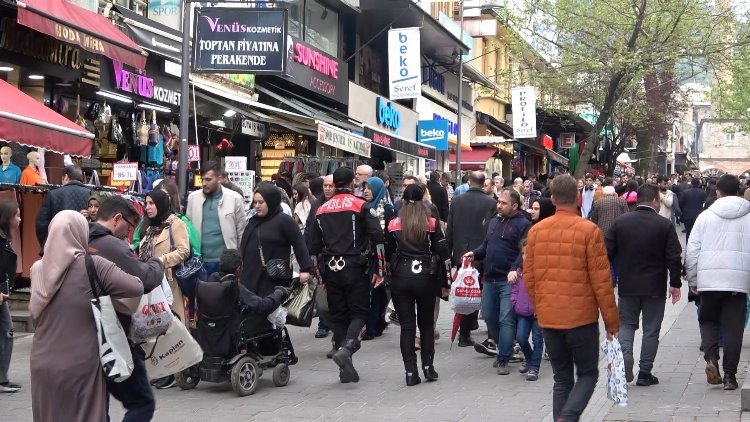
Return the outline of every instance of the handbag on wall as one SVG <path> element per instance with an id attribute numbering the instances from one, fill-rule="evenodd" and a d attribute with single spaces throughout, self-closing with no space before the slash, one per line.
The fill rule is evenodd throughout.
<path id="1" fill-rule="evenodd" d="M 151 122 L 149 127 L 148 136 L 148 146 L 157 146 L 159 141 L 159 128 L 156 122 L 156 111 L 152 110 Z"/>
<path id="2" fill-rule="evenodd" d="M 124 144 L 124 137 L 122 128 L 119 122 L 117 117 L 112 118 L 110 133 L 110 141 L 115 144 Z"/>
<path id="3" fill-rule="evenodd" d="M 145 111 L 142 110 L 140 120 L 137 125 L 136 134 L 137 139 L 140 146 L 144 146 L 148 145 L 149 135 L 149 126 L 146 120 Z"/>
<path id="4" fill-rule="evenodd" d="M 116 382 L 121 382 L 129 378 L 134 368 L 132 354 L 124 330 L 120 323 L 113 306 L 112 300 L 109 295 L 97 296 L 97 284 L 101 292 L 101 284 L 91 255 L 85 254 L 85 263 L 92 292 L 95 298 L 90 300 L 96 326 L 98 344 L 101 366 L 107 379 Z"/>
<path id="5" fill-rule="evenodd" d="M 272 259 L 266 262 L 264 255 L 262 245 L 260 226 L 258 229 L 258 237 L 259 251 L 262 265 L 269 281 L 278 281 L 287 284 L 292 280 L 293 275 L 290 263 L 290 260 L 276 259 Z"/>

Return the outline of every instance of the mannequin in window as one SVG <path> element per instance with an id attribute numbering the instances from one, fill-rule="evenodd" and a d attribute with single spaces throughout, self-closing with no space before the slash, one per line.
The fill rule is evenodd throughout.
<path id="1" fill-rule="evenodd" d="M 39 171 L 40 155 L 37 151 L 32 151 L 27 154 L 27 158 L 30 164 L 23 170 L 20 181 L 20 184 L 25 185 L 31 185 L 46 184 L 46 180 L 42 178 Z"/>
<path id="2" fill-rule="evenodd" d="M 0 149 L 0 159 L 1 163 L 0 172 L 0 182 L 7 183 L 18 184 L 21 177 L 21 172 L 20 168 L 11 162 L 12 150 L 9 146 L 5 146 Z"/>

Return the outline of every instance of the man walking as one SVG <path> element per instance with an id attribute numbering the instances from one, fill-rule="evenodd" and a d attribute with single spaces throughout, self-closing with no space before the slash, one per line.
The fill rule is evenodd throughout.
<path id="1" fill-rule="evenodd" d="M 532 224 L 521 211 L 521 196 L 514 189 L 503 189 L 497 201 L 498 217 L 491 221 L 484 242 L 472 251 L 466 253 L 464 257 L 484 260 L 484 280 L 482 294 L 482 312 L 492 338 L 496 340 L 498 350 L 496 367 L 498 375 L 510 375 L 508 363 L 513 353 L 513 343 L 516 333 L 516 317 L 511 300 L 511 285 L 517 281 L 517 272 L 521 263 L 520 244 Z"/>
<path id="2" fill-rule="evenodd" d="M 620 260 L 619 281 L 619 312 L 621 327 L 619 339 L 622 347 L 627 382 L 632 382 L 634 378 L 633 367 L 634 363 L 633 346 L 635 332 L 639 327 L 639 321 L 642 313 L 643 333 L 638 379 L 635 385 L 646 386 L 658 384 L 660 380 L 651 373 L 658 348 L 659 337 L 665 309 L 666 292 L 674 304 L 681 298 L 681 256 L 682 250 L 673 223 L 658 213 L 662 202 L 661 186 L 657 187 L 650 184 L 645 184 L 638 189 L 638 205 L 634 212 L 624 214 L 615 221 L 605 238 L 610 259 L 618 256 Z M 669 274 L 668 290 L 665 283 Z"/>
<path id="3" fill-rule="evenodd" d="M 69 165 L 65 167 L 62 179 L 63 186 L 52 190 L 47 194 L 43 201 L 36 220 L 36 234 L 42 252 L 48 233 L 48 226 L 55 215 L 61 211 L 66 210 L 80 211 L 88 208 L 88 199 L 90 195 L 90 189 L 83 185 L 83 174 L 81 169 L 73 165 Z"/>
<path id="4" fill-rule="evenodd" d="M 377 270 L 373 277 L 372 284 L 375 288 L 382 284 L 385 267 L 384 235 L 379 220 L 362 198 L 356 197 L 352 192 L 355 175 L 351 168 L 341 167 L 334 172 L 333 181 L 336 187 L 336 194 L 316 211 L 317 224 L 312 225 L 310 242 L 312 255 L 323 254 L 322 269 L 325 282 L 335 345 L 341 346 L 333 355 L 333 359 L 340 369 L 339 379 L 342 383 L 359 382 L 359 376 L 353 365 L 352 356 L 360 347 L 360 340 L 370 308 L 370 280 L 367 280 L 366 271 L 369 255 L 374 255 L 377 262 Z M 374 251 L 370 250 L 370 245 L 374 247 Z"/>
<path id="5" fill-rule="evenodd" d="M 685 226 L 686 242 L 689 242 L 690 234 L 698 216 L 703 211 L 707 196 L 706 192 L 700 188 L 700 180 L 694 177 L 691 181 L 691 188 L 684 190 L 679 198 L 679 205 L 682 212 L 682 216 L 681 219 Z"/>
<path id="6" fill-rule="evenodd" d="M 525 285 L 536 312 L 544 337 L 554 374 L 553 401 L 553 416 L 555 421 L 577 421 L 585 409 L 597 385 L 599 357 L 599 313 L 602 313 L 608 338 L 616 336 L 619 329 L 619 322 L 603 236 L 596 225 L 581 218 L 577 208 L 577 181 L 570 175 L 556 176 L 551 185 L 552 200 L 556 207 L 556 213 L 533 226 L 529 231 L 523 264 Z"/>
<path id="7" fill-rule="evenodd" d="M 604 197 L 594 203 L 591 214 L 591 221 L 595 223 L 605 235 L 612 226 L 617 218 L 629 211 L 627 203 L 622 199 L 616 195 L 616 189 L 612 186 L 605 186 L 602 190 Z M 614 256 L 610 256 L 610 267 L 613 285 L 617 287 L 618 279 L 618 270 L 619 264 L 618 257 Z"/>
<path id="8" fill-rule="evenodd" d="M 747 294 L 750 289 L 750 262 L 747 258 L 750 253 L 750 202 L 737 196 L 740 186 L 739 179 L 733 175 L 723 175 L 717 183 L 717 199 L 706 211 L 700 214 L 695 222 L 686 253 L 686 272 L 691 291 L 700 295 L 699 323 L 706 367 L 707 380 L 709 384 L 723 384 L 725 390 L 735 390 L 738 386 L 736 375 L 742 347 Z M 719 351 L 719 327 L 723 336 L 723 348 L 724 354 L 722 364 L 724 375 L 723 380 L 718 369 Z"/>
<path id="9" fill-rule="evenodd" d="M 159 258 L 155 257 L 144 262 L 137 259 L 127 243 L 127 238 L 131 228 L 135 228 L 139 220 L 139 216 L 133 205 L 123 198 L 115 196 L 101 206 L 97 215 L 97 222 L 90 224 L 89 243 L 89 252 L 100 256 L 114 263 L 125 272 L 141 279 L 146 294 L 160 287 L 164 274 L 163 264 Z M 143 360 L 144 356 L 141 347 L 129 341 L 133 359 L 134 368 L 130 377 L 122 382 L 107 381 L 108 390 L 111 395 L 122 403 L 126 410 L 123 422 L 142 422 L 151 420 L 155 410 L 155 401 Z M 130 333 L 131 316 L 127 315 L 117 314 L 125 333 Z M 169 381 L 173 385 L 173 377 Z"/>
<path id="10" fill-rule="evenodd" d="M 581 193 L 582 200 L 581 207 L 581 214 L 584 218 L 588 219 L 594 202 L 595 191 L 593 175 L 587 174 L 585 177 L 585 182 L 584 187 Z"/>
<path id="11" fill-rule="evenodd" d="M 660 204 L 657 210 L 660 215 L 672 222 L 675 194 L 669 187 L 669 178 L 661 175 L 657 177 L 657 184 L 659 191 L 659 198 Z M 638 200 L 639 204 L 640 200 Z"/>
<path id="12" fill-rule="evenodd" d="M 446 236 L 448 244 L 452 251 L 453 260 L 452 265 L 460 268 L 463 255 L 481 245 L 484 240 L 488 225 L 496 211 L 496 202 L 491 198 L 485 195 L 482 189 L 485 181 L 484 173 L 476 171 L 469 174 L 467 182 L 470 187 L 463 195 L 454 197 L 449 212 Z M 470 333 L 473 326 L 477 323 L 478 312 L 462 316 L 459 337 L 459 347 L 473 346 Z M 479 269 L 482 263 L 477 260 L 474 265 Z M 494 355 L 495 349 L 486 353 Z"/>
<path id="13" fill-rule="evenodd" d="M 427 189 L 431 197 L 431 201 L 437 208 L 439 215 L 439 220 L 443 222 L 447 222 L 449 210 L 449 200 L 447 190 L 440 184 L 440 174 L 436 171 L 432 171 L 429 176 L 429 180 L 427 184 Z"/>
<path id="14" fill-rule="evenodd" d="M 190 220 L 197 231 L 201 241 L 201 247 L 204 269 L 208 275 L 219 271 L 219 260 L 223 252 L 227 249 L 238 249 L 247 221 L 244 208 L 244 197 L 220 184 L 221 171 L 216 163 L 207 163 L 201 168 L 202 190 L 194 191 L 189 195 L 185 215 Z"/>

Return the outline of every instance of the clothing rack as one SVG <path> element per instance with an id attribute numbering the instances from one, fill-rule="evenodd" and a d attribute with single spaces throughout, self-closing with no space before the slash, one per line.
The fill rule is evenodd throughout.
<path id="1" fill-rule="evenodd" d="M 298 155 L 293 157 L 287 157 L 283 158 L 279 166 L 279 173 L 285 172 L 290 174 L 293 180 L 298 173 L 310 173 L 323 176 L 332 174 L 337 168 L 344 167 L 348 167 L 355 168 L 363 163 L 360 159 L 352 157 L 342 157 L 326 156 L 321 158 L 316 156 L 302 155 Z"/>

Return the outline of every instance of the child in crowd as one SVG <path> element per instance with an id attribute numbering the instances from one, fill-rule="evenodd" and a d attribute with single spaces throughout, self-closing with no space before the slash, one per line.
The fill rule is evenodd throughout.
<path id="1" fill-rule="evenodd" d="M 538 380 L 540 364 L 541 364 L 543 349 L 543 336 L 536 317 L 534 307 L 529 297 L 523 281 L 522 269 L 519 269 L 516 282 L 511 285 L 511 301 L 517 316 L 517 329 L 516 338 L 520 346 L 525 358 L 519 369 L 520 374 L 526 374 L 527 381 L 534 381 Z M 523 255 L 526 244 L 525 237 L 521 242 L 521 250 Z M 529 341 L 529 335 L 531 335 L 533 343 L 533 349 Z"/>

